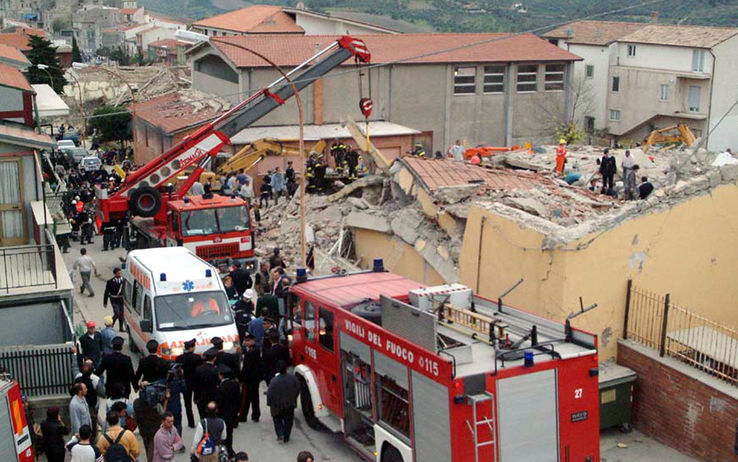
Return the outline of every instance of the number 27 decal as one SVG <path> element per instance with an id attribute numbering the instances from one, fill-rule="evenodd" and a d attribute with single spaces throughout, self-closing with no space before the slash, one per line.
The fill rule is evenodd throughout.
<path id="1" fill-rule="evenodd" d="M 583 389 L 582 388 L 578 388 L 574 390 L 575 399 L 579 399 L 582 398 L 583 393 Z"/>

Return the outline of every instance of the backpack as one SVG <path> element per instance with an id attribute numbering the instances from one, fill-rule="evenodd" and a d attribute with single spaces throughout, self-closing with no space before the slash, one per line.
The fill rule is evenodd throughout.
<path id="1" fill-rule="evenodd" d="M 105 454 L 105 462 L 132 462 L 131 458 L 128 454 L 126 449 L 120 442 L 123 435 L 127 430 L 123 428 L 114 441 L 110 438 L 108 434 L 103 434 L 104 438 L 109 442 L 109 446 Z"/>
<path id="2" fill-rule="evenodd" d="M 196 454 L 202 456 L 211 455 L 215 452 L 216 448 L 216 444 L 213 438 L 209 433 L 207 427 L 207 423 L 206 419 L 202 419 L 201 424 L 203 428 L 203 435 L 197 445 L 195 449 Z"/>

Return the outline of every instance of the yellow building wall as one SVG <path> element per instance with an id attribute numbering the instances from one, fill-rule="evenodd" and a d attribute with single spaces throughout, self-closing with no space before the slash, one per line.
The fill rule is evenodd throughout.
<path id="1" fill-rule="evenodd" d="M 355 228 L 354 233 L 354 241 L 356 248 L 356 254 L 361 260 L 360 267 L 370 269 L 375 258 L 383 258 L 385 269 L 392 272 L 428 285 L 439 285 L 445 283 L 443 279 L 423 258 L 414 248 L 394 236 L 379 232 Z"/>
<path id="2" fill-rule="evenodd" d="M 495 298 L 522 277 L 525 282 L 506 297 L 505 302 L 562 322 L 568 314 L 578 311 L 580 295 L 585 306 L 597 303 L 597 308 L 574 319 L 572 325 L 597 334 L 600 338 L 600 359 L 605 360 L 615 356 L 617 340 L 622 336 L 627 280 L 632 277 L 634 285 L 659 294 L 671 293 L 671 301 L 716 321 L 733 326 L 737 325 L 738 273 L 738 186 L 724 185 L 715 189 L 710 195 L 698 196 L 668 209 L 627 220 L 609 230 L 592 234 L 556 250 L 541 251 L 543 235 L 533 230 L 521 228 L 517 223 L 476 207 L 470 210 L 459 265 L 459 276 L 462 283 L 476 288 L 481 295 Z"/>

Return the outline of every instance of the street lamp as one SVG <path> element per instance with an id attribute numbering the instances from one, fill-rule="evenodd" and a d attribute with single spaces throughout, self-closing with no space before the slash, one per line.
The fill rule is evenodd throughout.
<path id="1" fill-rule="evenodd" d="M 47 75 L 49 78 L 52 89 L 54 89 L 54 83 L 53 78 L 49 70 L 49 66 L 48 65 L 39 63 L 40 64 L 35 64 L 34 67 L 44 71 Z"/>

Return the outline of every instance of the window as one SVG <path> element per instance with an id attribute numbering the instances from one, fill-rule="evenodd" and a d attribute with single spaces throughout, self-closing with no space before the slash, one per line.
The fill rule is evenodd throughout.
<path id="1" fill-rule="evenodd" d="M 628 45 L 627 48 L 627 55 L 630 57 L 635 57 L 636 55 L 636 45 Z"/>
<path id="2" fill-rule="evenodd" d="M 315 327 L 315 308 L 311 301 L 305 301 L 304 308 L 305 306 L 305 320 L 306 338 L 310 341 L 314 341 L 316 336 Z"/>
<path id="3" fill-rule="evenodd" d="M 590 79 L 594 77 L 594 65 L 586 65 L 585 68 L 585 77 L 588 79 Z"/>
<path id="4" fill-rule="evenodd" d="M 384 422 L 403 435 L 409 438 L 409 414 L 408 391 L 397 384 L 395 380 L 387 376 L 377 375 L 376 377 L 378 412 L 380 420 Z"/>
<path id="5" fill-rule="evenodd" d="M 321 307 L 319 310 L 319 320 L 320 332 L 319 343 L 325 348 L 330 351 L 334 351 L 334 317 L 333 313 L 325 308 Z"/>
<path id="6" fill-rule="evenodd" d="M 700 104 L 701 88 L 698 86 L 689 86 L 687 104 L 689 112 L 700 112 Z"/>
<path id="7" fill-rule="evenodd" d="M 586 133 L 594 133 L 595 129 L 595 118 L 590 116 L 585 116 L 584 120 L 585 124 L 585 129 Z"/>
<path id="8" fill-rule="evenodd" d="M 537 75 L 538 65 L 519 65 L 517 71 L 517 92 L 533 92 L 537 91 Z"/>
<path id="9" fill-rule="evenodd" d="M 179 229 L 179 215 L 173 212 L 170 216 L 170 222 L 172 231 L 177 232 Z"/>
<path id="10" fill-rule="evenodd" d="M 564 64 L 547 64 L 545 68 L 544 89 L 547 91 L 558 91 L 564 89 L 564 73 L 565 69 Z"/>
<path id="11" fill-rule="evenodd" d="M 155 306 L 157 326 L 159 330 L 180 330 L 204 328 L 233 324 L 230 306 L 225 294 L 221 291 L 208 291 L 194 292 L 178 293 L 156 297 L 156 302 Z"/>
<path id="12" fill-rule="evenodd" d="M 134 283 L 133 300 L 133 309 L 137 312 L 135 313 L 141 314 L 141 303 L 143 296 L 143 292 L 141 284 L 137 282 Z"/>
<path id="13" fill-rule="evenodd" d="M 505 65 L 496 65 L 494 66 L 484 66 L 483 85 L 483 93 L 503 93 L 505 85 Z"/>
<path id="14" fill-rule="evenodd" d="M 620 111 L 618 110 L 611 109 L 609 112 L 609 119 L 612 121 L 620 121 Z"/>
<path id="15" fill-rule="evenodd" d="M 132 285 L 125 279 L 123 279 L 123 287 L 124 299 L 130 306 L 132 302 Z"/>
<path id="16" fill-rule="evenodd" d="M 292 323 L 295 328 L 300 328 L 303 323 L 302 315 L 303 316 L 302 304 L 302 300 L 294 294 L 289 291 L 287 295 L 288 309 L 288 318 L 291 319 Z"/>
<path id="17" fill-rule="evenodd" d="M 667 84 L 661 84 L 660 87 L 660 100 L 668 100 L 669 98 L 669 85 Z"/>
<path id="18" fill-rule="evenodd" d="M 553 45 L 558 46 L 559 44 L 559 40 L 557 39 L 551 39 L 547 40 Z"/>
<path id="19" fill-rule="evenodd" d="M 694 49 L 692 56 L 692 71 L 699 72 L 704 72 L 705 66 L 705 54 L 706 56 L 705 50 L 699 49 Z"/>
<path id="20" fill-rule="evenodd" d="M 612 79 L 612 89 L 611 87 L 612 92 L 618 92 L 619 90 L 619 76 L 613 76 Z"/>
<path id="21" fill-rule="evenodd" d="M 143 319 L 151 320 L 152 318 L 152 308 L 151 299 L 147 294 L 144 299 L 143 314 Z"/>
<path id="22" fill-rule="evenodd" d="M 454 72 L 454 94 L 474 94 L 476 90 L 475 85 L 476 67 L 457 67 Z"/>

